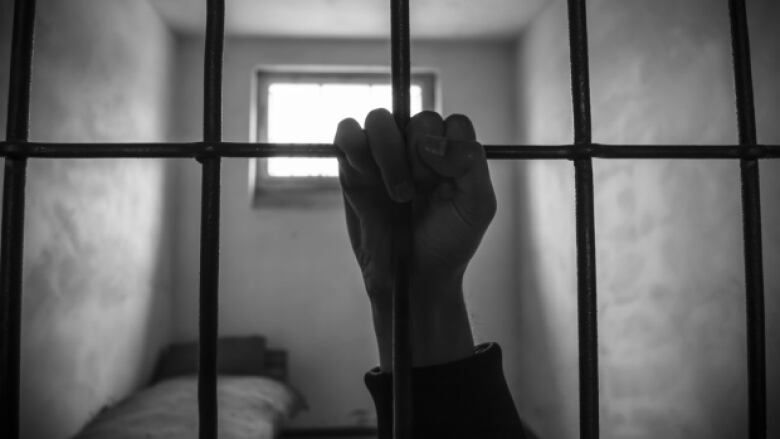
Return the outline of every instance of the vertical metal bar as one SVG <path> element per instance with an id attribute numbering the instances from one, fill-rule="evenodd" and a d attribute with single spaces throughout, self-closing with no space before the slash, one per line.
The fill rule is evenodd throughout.
<path id="1" fill-rule="evenodd" d="M 580 391 L 580 437 L 586 439 L 599 438 L 598 358 L 597 341 L 597 303 L 594 218 L 592 162 L 589 157 L 575 158 L 576 228 L 578 288 L 579 373 Z M 575 144 L 581 149 L 589 149 L 591 142 L 591 126 L 589 92 L 589 72 L 585 0 L 568 0 L 568 9 L 572 91 Z"/>
<path id="2" fill-rule="evenodd" d="M 0 244 L 0 357 L 0 437 L 19 438 L 19 406 L 20 360 L 23 244 L 26 172 L 27 158 L 6 157 L 5 162 L 3 205 Z M 29 109 L 35 13 L 35 0 L 16 0 L 14 10 L 6 137 L 8 141 L 22 142 L 28 140 L 29 128 Z"/>
<path id="3" fill-rule="evenodd" d="M 410 56 L 409 0 L 392 0 L 391 21 L 391 64 L 392 78 L 393 112 L 397 123 L 402 130 L 406 128 L 410 115 Z"/>
<path id="4" fill-rule="evenodd" d="M 199 159 L 202 165 L 201 233 L 200 262 L 200 297 L 199 376 L 198 398 L 199 406 L 199 439 L 215 439 L 217 435 L 217 359 L 219 259 L 220 181 L 221 157 L 209 153 L 216 147 L 208 142 L 221 142 L 222 105 L 221 100 L 224 27 L 224 0 L 207 0 L 207 20 L 204 65 L 204 141 L 207 145 L 205 155 Z"/>
<path id="5" fill-rule="evenodd" d="M 412 439 L 412 391 L 409 305 L 410 271 L 412 264 L 412 226 L 411 203 L 399 204 L 395 212 L 394 243 L 395 285 L 393 299 L 393 399 L 393 438 L 398 439 Z M 410 117 L 410 46 L 409 23 L 409 0 L 391 0 L 391 57 L 393 112 L 397 124 L 403 133 Z"/>
<path id="6" fill-rule="evenodd" d="M 746 311 L 748 360 L 749 434 L 750 439 L 764 439 L 766 435 L 766 390 L 764 304 L 759 173 L 757 159 L 740 159 L 746 289 Z M 738 122 L 739 142 L 745 148 L 756 145 L 757 141 L 750 56 L 748 25 L 744 0 L 730 0 L 729 5 Z"/>

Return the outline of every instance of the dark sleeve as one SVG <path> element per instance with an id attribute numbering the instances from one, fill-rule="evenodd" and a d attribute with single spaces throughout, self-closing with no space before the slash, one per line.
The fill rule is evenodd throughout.
<path id="1" fill-rule="evenodd" d="M 517 439 L 526 437 L 503 374 L 501 350 L 497 343 L 488 343 L 477 346 L 473 356 L 455 362 L 413 369 L 412 375 L 413 389 L 413 427 L 415 439 L 442 438 L 474 438 L 491 439 L 508 438 Z M 366 374 L 365 381 L 376 407 L 378 420 L 379 439 L 390 439 L 392 435 L 392 373 L 383 373 L 376 367 Z"/>

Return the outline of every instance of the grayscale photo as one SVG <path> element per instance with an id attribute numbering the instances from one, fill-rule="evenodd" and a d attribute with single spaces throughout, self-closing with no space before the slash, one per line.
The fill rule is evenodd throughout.
<path id="1" fill-rule="evenodd" d="M 0 0 L 0 439 L 779 439 L 780 425 L 780 0 Z"/>

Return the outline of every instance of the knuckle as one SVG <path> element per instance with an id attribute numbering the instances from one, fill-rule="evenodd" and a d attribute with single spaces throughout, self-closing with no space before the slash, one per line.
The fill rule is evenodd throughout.
<path id="1" fill-rule="evenodd" d="M 440 114 L 434 111 L 428 110 L 423 110 L 412 117 L 409 123 L 414 125 L 412 126 L 430 126 L 434 124 L 442 124 L 442 118 Z"/>
<path id="2" fill-rule="evenodd" d="M 419 136 L 427 134 L 436 135 L 442 135 L 444 131 L 444 123 L 442 118 L 437 112 L 426 110 L 417 114 L 411 119 L 406 128 L 407 134 L 410 138 L 416 138 Z"/>
<path id="3" fill-rule="evenodd" d="M 334 140 L 336 147 L 348 153 L 352 149 L 357 147 L 361 144 L 362 131 L 356 121 L 350 118 L 342 120 L 338 125 Z"/>
<path id="4" fill-rule="evenodd" d="M 384 108 L 377 108 L 370 111 L 367 115 L 365 121 L 365 125 L 368 130 L 369 126 L 388 118 L 392 118 L 392 114 L 388 110 Z"/>
<path id="5" fill-rule="evenodd" d="M 474 131 L 472 122 L 469 117 L 459 113 L 456 113 L 451 115 L 446 118 L 445 123 L 448 127 L 454 128 L 465 133 L 470 133 Z"/>
<path id="6" fill-rule="evenodd" d="M 457 138 L 472 140 L 476 140 L 476 135 L 473 124 L 469 118 L 462 114 L 457 113 L 448 116 L 445 122 L 447 133 L 447 135 Z"/>
<path id="7" fill-rule="evenodd" d="M 471 122 L 469 118 L 465 115 L 460 113 L 453 113 L 446 118 L 447 122 L 465 122 L 470 124 Z"/>
<path id="8" fill-rule="evenodd" d="M 486 151 L 484 147 L 481 143 L 477 142 L 473 142 L 474 147 L 473 149 L 473 153 L 474 155 L 476 160 L 483 161 L 487 162 L 487 156 Z"/>
<path id="9" fill-rule="evenodd" d="M 421 118 L 441 118 L 441 116 L 437 112 L 430 110 L 424 110 L 420 112 L 414 117 Z"/>
<path id="10" fill-rule="evenodd" d="M 360 129 L 360 125 L 355 119 L 351 118 L 345 118 L 339 122 L 337 129 L 338 133 L 356 129 Z"/>

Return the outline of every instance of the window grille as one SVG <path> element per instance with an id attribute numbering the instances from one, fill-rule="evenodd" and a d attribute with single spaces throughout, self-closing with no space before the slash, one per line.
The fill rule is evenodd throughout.
<path id="1" fill-rule="evenodd" d="M 5 157 L 4 191 L 0 253 L 0 437 L 16 439 L 19 435 L 19 379 L 22 259 L 26 168 L 27 158 L 151 158 L 155 157 L 196 158 L 202 165 L 202 190 L 200 283 L 199 438 L 217 438 L 216 363 L 217 359 L 220 167 L 221 157 L 333 157 L 339 154 L 334 146 L 325 144 L 283 145 L 264 143 L 230 143 L 221 141 L 221 76 L 224 29 L 224 0 L 208 0 L 205 56 L 203 142 L 186 143 L 107 143 L 83 144 L 28 142 L 29 97 L 35 11 L 35 0 L 15 0 L 6 141 L 0 142 L 0 155 Z M 592 143 L 591 133 L 585 0 L 568 0 L 568 9 L 575 143 L 556 146 L 526 145 L 485 145 L 488 159 L 565 159 L 574 161 L 575 171 L 580 393 L 580 438 L 599 438 L 596 294 L 592 159 L 628 158 L 633 159 L 739 159 L 741 167 L 743 226 L 746 286 L 749 438 L 766 438 L 766 387 L 763 282 L 758 169 L 759 159 L 780 158 L 780 145 L 757 144 L 745 0 L 729 0 L 739 139 L 737 145 L 609 145 Z M 393 427 L 395 439 L 411 439 L 411 378 L 408 307 L 410 240 L 410 205 L 400 203 L 395 214 L 395 235 L 396 287 L 394 293 L 393 323 L 394 411 Z M 409 118 L 410 49 L 408 0 L 391 0 L 391 54 L 394 119 L 403 127 Z"/>

